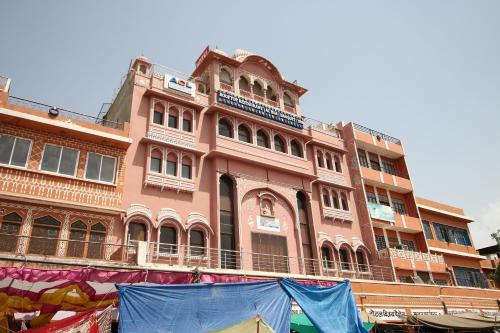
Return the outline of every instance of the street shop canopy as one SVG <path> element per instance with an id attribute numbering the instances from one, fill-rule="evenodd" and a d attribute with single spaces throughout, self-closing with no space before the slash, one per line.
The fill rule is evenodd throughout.
<path id="1" fill-rule="evenodd" d="M 292 314 L 291 321 L 291 329 L 299 333 L 316 333 L 318 332 L 305 313 L 299 313 L 297 314 Z M 369 331 L 375 326 L 375 322 L 365 322 L 363 319 L 363 325 L 366 330 Z"/>
<path id="2" fill-rule="evenodd" d="M 485 321 L 481 320 L 471 319 L 473 317 L 469 317 L 450 315 L 440 315 L 436 316 L 430 315 L 424 315 L 420 316 L 409 316 L 408 319 L 409 322 L 414 324 L 427 326 L 440 329 L 462 329 L 466 330 L 477 329 L 491 329 L 499 326 L 493 321 Z"/>
<path id="3" fill-rule="evenodd" d="M 291 302 L 292 297 L 303 310 L 320 333 L 327 332 L 367 333 L 358 314 L 349 281 L 344 281 L 332 287 L 306 286 L 288 279 L 276 281 L 237 283 L 166 285 L 118 285 L 119 297 L 119 325 L 121 333 L 136 332 L 212 332 L 231 327 L 256 317 L 261 318 L 275 333 L 290 333 Z"/>

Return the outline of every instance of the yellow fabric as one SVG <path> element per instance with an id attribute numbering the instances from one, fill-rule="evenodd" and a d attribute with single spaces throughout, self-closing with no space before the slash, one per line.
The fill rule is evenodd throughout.
<path id="1" fill-rule="evenodd" d="M 2 316 L 1 318 L 0 316 L 0 333 L 10 333 L 9 329 L 8 318 L 6 316 Z"/>
<path id="2" fill-rule="evenodd" d="M 230 327 L 219 330 L 213 331 L 210 333 L 269 333 L 275 333 L 273 329 L 268 326 L 260 317 L 255 317 L 237 324 Z"/>

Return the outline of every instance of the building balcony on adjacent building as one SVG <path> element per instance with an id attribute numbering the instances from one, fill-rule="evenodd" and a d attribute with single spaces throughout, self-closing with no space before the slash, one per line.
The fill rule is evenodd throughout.
<path id="1" fill-rule="evenodd" d="M 378 252 L 380 258 L 385 259 L 391 259 L 395 269 L 423 271 L 428 271 L 438 273 L 446 273 L 446 265 L 444 261 L 444 257 L 441 255 L 432 254 L 419 252 L 402 249 L 390 248 L 386 248 Z"/>
<path id="2" fill-rule="evenodd" d="M 404 151 L 400 140 L 383 133 L 379 132 L 358 124 L 353 123 L 354 135 L 356 140 L 363 146 L 367 146 L 370 151 L 378 152 L 382 152 L 393 157 L 399 157 L 404 156 Z"/>
<path id="3" fill-rule="evenodd" d="M 408 193 L 413 191 L 412 182 L 408 179 L 400 176 L 392 175 L 381 170 L 376 170 L 362 166 L 361 165 L 360 171 L 363 178 L 366 184 L 378 186 L 382 187 L 401 193 Z"/>

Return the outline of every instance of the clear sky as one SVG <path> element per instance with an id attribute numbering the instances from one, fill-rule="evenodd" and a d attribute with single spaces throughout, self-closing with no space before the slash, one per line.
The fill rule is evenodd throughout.
<path id="1" fill-rule="evenodd" d="M 109 102 L 132 58 L 143 53 L 154 62 L 188 73 L 194 68 L 194 61 L 207 44 L 231 54 L 237 48 L 246 49 L 270 59 L 290 81 L 296 80 L 310 91 L 302 98 L 301 105 L 306 116 L 325 121 L 354 121 L 402 139 L 417 195 L 459 206 L 478 221 L 471 227 L 476 247 L 493 244 L 488 234 L 500 228 L 500 46 L 500 1 L 311 1 L 60 1 L 2 1 L 0 5 L 0 74 L 14 78 L 11 94 L 95 115 L 103 102 Z"/>

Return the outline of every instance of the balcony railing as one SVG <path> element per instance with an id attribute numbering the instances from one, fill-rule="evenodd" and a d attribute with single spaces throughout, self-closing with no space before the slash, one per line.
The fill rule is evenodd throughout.
<path id="1" fill-rule="evenodd" d="M 181 267 L 203 267 L 213 269 L 226 269 L 246 272 L 251 271 L 290 274 L 300 274 L 312 276 L 317 276 L 345 278 L 353 278 L 386 281 L 394 281 L 394 276 L 390 267 L 370 265 L 314 259 L 302 258 L 269 254 L 240 251 L 223 250 L 212 248 L 204 248 L 173 244 L 157 243 L 149 243 L 147 259 L 149 262 Z"/>
<path id="2" fill-rule="evenodd" d="M 30 100 L 12 96 L 9 96 L 8 103 L 42 111 L 49 114 L 61 115 L 68 118 L 72 119 L 86 122 L 91 123 L 95 123 L 103 126 L 112 128 L 117 129 L 123 129 L 123 123 L 116 122 L 107 120 L 103 118 L 99 118 L 84 114 L 53 106 L 37 102 Z"/>
<path id="3" fill-rule="evenodd" d="M 41 256 L 50 258 L 94 260 L 120 262 L 136 262 L 137 244 L 131 244 L 127 245 L 112 243 L 93 241 L 87 241 L 75 239 L 62 239 L 54 237 L 25 236 L 6 233 L 0 233 L 0 253 L 9 254 L 19 256 Z"/>
<path id="4" fill-rule="evenodd" d="M 419 252 L 401 249 L 390 248 L 386 248 L 378 252 L 380 258 L 384 259 L 391 258 L 395 258 L 411 260 L 427 262 L 431 263 L 444 264 L 444 259 L 442 255 L 439 255 Z"/>
<path id="5" fill-rule="evenodd" d="M 378 131 L 373 130 L 367 127 L 354 123 L 354 129 L 366 133 L 370 135 L 384 140 L 398 145 L 401 145 L 401 141 L 398 139 Z"/>
<path id="6" fill-rule="evenodd" d="M 271 106 L 276 108 L 280 108 L 279 101 L 275 101 L 268 99 L 263 96 L 258 95 L 246 90 L 244 90 L 240 88 L 239 93 L 242 96 L 246 98 L 252 99 L 258 102 L 267 104 Z M 221 87 L 222 89 L 222 85 L 221 83 Z"/>

